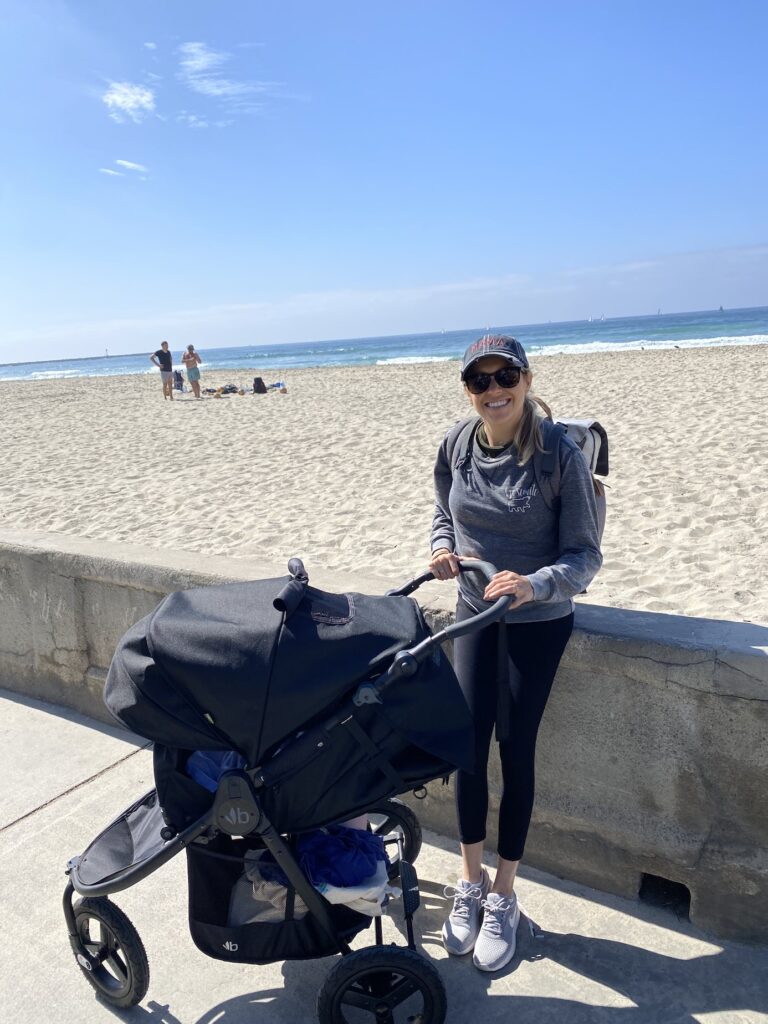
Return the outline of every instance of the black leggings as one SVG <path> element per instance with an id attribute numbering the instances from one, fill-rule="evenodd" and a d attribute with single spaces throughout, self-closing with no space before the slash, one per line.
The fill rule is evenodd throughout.
<path id="1" fill-rule="evenodd" d="M 499 743 L 503 782 L 503 789 L 499 813 L 498 852 L 501 857 L 513 861 L 521 860 L 533 807 L 535 780 L 534 769 L 536 740 L 539 726 L 559 663 L 573 628 L 574 615 L 569 615 L 554 620 L 494 625 L 454 640 L 454 666 L 463 692 L 473 716 L 475 735 L 475 773 L 459 771 L 456 777 L 456 801 L 460 841 L 467 845 L 485 840 L 488 805 L 487 764 L 497 709 L 499 629 L 506 628 L 512 711 L 508 738 Z M 456 618 L 461 622 L 474 613 L 459 599 Z"/>

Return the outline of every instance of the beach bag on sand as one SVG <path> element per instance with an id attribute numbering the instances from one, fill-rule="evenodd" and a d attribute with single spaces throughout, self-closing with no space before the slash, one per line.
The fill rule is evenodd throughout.
<path id="1" fill-rule="evenodd" d="M 598 421 L 589 419 L 553 421 L 550 417 L 541 420 L 545 452 L 536 451 L 533 458 L 534 477 L 548 509 L 559 510 L 561 465 L 559 456 L 560 448 L 560 438 L 566 434 L 578 447 L 592 475 L 597 507 L 599 540 L 602 541 L 607 511 L 605 486 L 595 475 L 607 476 L 609 472 L 609 453 L 607 432 Z M 476 431 L 481 422 L 480 418 L 473 416 L 456 423 L 447 433 L 447 452 L 453 473 L 462 467 L 469 456 Z"/>
<path id="2" fill-rule="evenodd" d="M 267 388 L 264 381 L 262 377 L 254 377 L 253 382 L 253 394 L 267 394 Z"/>

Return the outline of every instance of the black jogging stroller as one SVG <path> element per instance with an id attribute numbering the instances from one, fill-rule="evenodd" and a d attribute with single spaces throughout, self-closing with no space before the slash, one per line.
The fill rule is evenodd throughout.
<path id="1" fill-rule="evenodd" d="M 133 923 L 106 897 L 138 883 L 184 849 L 187 858 L 189 922 L 192 939 L 203 953 L 222 960 L 258 964 L 342 954 L 318 994 L 317 1011 L 321 1024 L 366 1020 L 389 1024 L 404 1020 L 443 1024 L 446 1010 L 445 989 L 434 965 L 416 950 L 412 920 L 420 900 L 414 861 L 422 839 L 417 816 L 395 797 L 473 763 L 471 717 L 441 644 L 502 617 L 511 599 L 502 598 L 489 610 L 432 636 L 417 603 L 408 596 L 433 575 L 428 571 L 382 597 L 327 593 L 311 587 L 300 559 L 289 561 L 289 577 L 173 592 L 126 633 L 115 652 L 104 689 L 107 707 L 122 724 L 153 742 L 155 788 L 126 809 L 65 869 L 69 879 L 63 899 L 71 947 L 81 970 L 104 1001 L 122 1009 L 139 1003 L 148 989 L 149 971 L 145 950 Z M 295 847 L 300 834 L 347 820 L 364 812 L 394 854 L 387 870 L 401 889 L 408 947 L 383 943 L 381 919 L 324 899 L 299 865 Z M 230 926 L 227 908 L 248 856 L 265 850 L 287 878 L 284 906 L 279 919 Z M 195 751 L 236 752 L 245 767 L 224 771 L 212 793 L 187 775 L 186 762 Z M 374 920 L 375 945 L 352 951 L 348 943 Z M 462 559 L 461 568 L 490 578 L 497 570 L 487 563 Z M 295 913 L 297 900 L 307 911 Z"/>

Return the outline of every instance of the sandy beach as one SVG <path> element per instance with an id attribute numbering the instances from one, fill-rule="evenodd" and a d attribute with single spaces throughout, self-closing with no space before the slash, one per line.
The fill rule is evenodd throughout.
<path id="1" fill-rule="evenodd" d="M 164 402 L 158 375 L 0 383 L 0 420 L 4 445 L 0 478 L 0 524 L 6 528 L 33 529 L 162 548 L 274 559 L 300 554 L 309 566 L 373 574 L 399 583 L 426 566 L 432 507 L 432 463 L 443 432 L 466 411 L 456 361 L 407 365 L 213 373 L 202 367 L 203 387 L 233 382 L 247 389 L 255 374 L 288 382 L 289 392 L 194 400 L 189 393 Z M 589 603 L 768 624 L 768 447 L 764 434 L 768 380 L 768 346 L 730 347 L 546 357 L 533 363 L 535 389 L 561 417 L 595 416 L 609 431 L 611 456 L 603 569 L 585 598 Z"/>

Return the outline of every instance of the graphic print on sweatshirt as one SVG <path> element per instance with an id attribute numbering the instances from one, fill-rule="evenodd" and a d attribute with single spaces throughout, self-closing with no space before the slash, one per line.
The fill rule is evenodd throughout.
<path id="1" fill-rule="evenodd" d="M 531 499 L 538 495 L 539 492 L 535 482 L 528 486 L 523 486 L 524 481 L 513 486 L 507 485 L 505 489 L 505 494 L 508 510 L 517 513 L 526 513 L 531 507 Z"/>

